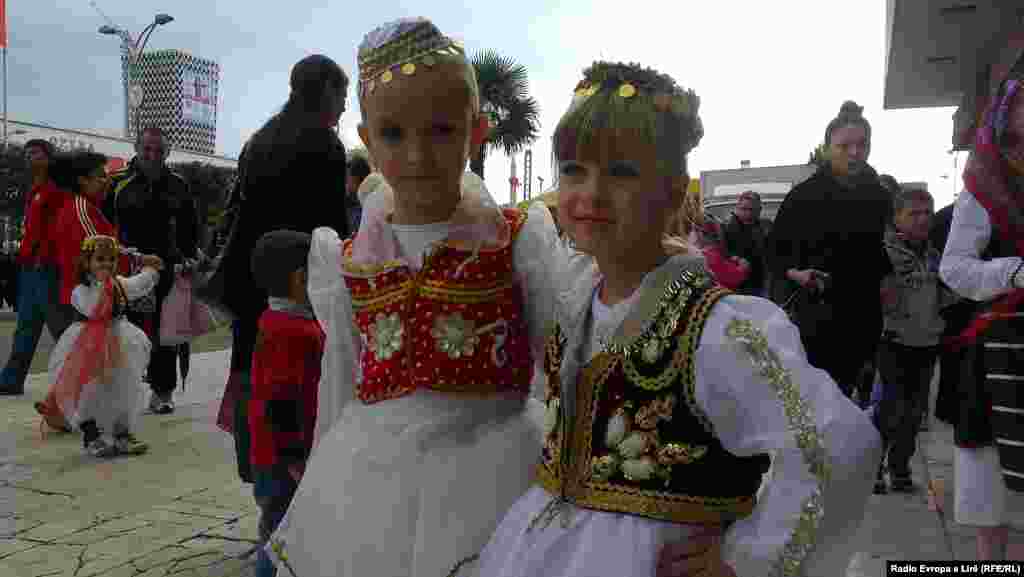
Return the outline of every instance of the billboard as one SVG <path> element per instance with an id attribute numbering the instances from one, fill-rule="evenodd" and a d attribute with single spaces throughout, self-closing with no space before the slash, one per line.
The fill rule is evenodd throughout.
<path id="1" fill-rule="evenodd" d="M 193 122 L 205 126 L 216 127 L 216 97 L 215 80 L 211 74 L 199 72 L 192 70 L 184 70 L 182 76 L 182 114 L 183 120 Z"/>

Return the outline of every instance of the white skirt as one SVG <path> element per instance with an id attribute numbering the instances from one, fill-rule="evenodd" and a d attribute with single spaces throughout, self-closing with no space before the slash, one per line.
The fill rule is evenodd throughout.
<path id="1" fill-rule="evenodd" d="M 954 447 L 954 518 L 957 523 L 965 525 L 983 527 L 995 527 L 1006 524 L 1007 487 L 1003 478 L 997 447 L 992 446 L 977 448 Z"/>
<path id="2" fill-rule="evenodd" d="M 482 553 L 478 562 L 466 573 L 482 577 L 558 577 L 577 576 L 598 577 L 653 576 L 659 554 L 665 544 L 682 542 L 701 529 L 700 525 L 682 524 L 656 520 L 645 517 L 570 507 L 568 527 L 563 526 L 562 516 L 555 517 L 549 524 L 539 524 L 528 530 L 531 522 L 548 504 L 553 497 L 541 487 L 533 487 L 513 506 Z"/>
<path id="3" fill-rule="evenodd" d="M 445 577 L 462 560 L 479 553 L 510 506 L 527 489 L 540 455 L 540 436 L 543 408 L 536 399 L 462 399 L 425 390 L 409 396 L 368 405 L 354 401 L 345 407 L 340 418 L 316 448 L 290 508 L 267 548 L 284 577 L 360 577 L 370 575 L 394 577 Z"/>
<path id="4" fill-rule="evenodd" d="M 142 380 L 150 359 L 151 341 L 143 331 L 123 317 L 114 321 L 114 329 L 120 342 L 121 361 L 122 366 L 112 371 L 109 382 L 93 382 L 84 386 L 77 407 L 62 408 L 71 424 L 76 427 L 86 420 L 94 419 L 100 429 L 110 434 L 114 425 L 133 429 L 143 403 L 144 389 Z M 72 348 L 85 325 L 81 322 L 75 322 L 63 332 L 50 354 L 48 370 L 51 384 L 56 381 Z"/>

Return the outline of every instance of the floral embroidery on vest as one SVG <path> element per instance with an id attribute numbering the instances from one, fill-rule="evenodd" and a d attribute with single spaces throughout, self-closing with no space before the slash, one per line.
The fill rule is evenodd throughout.
<path id="1" fill-rule="evenodd" d="M 425 257 L 422 269 L 414 272 L 401 262 L 395 261 L 373 265 L 357 265 L 351 262 L 351 240 L 343 244 L 343 276 L 351 294 L 356 327 L 365 346 L 360 359 L 362 379 L 356 393 L 363 402 L 370 403 L 406 395 L 421 388 L 450 393 L 486 395 L 512 391 L 527 394 L 531 380 L 532 366 L 521 288 L 513 275 L 513 243 L 499 249 L 472 251 L 451 243 L 441 243 Z M 525 212 L 505 209 L 504 215 L 512 230 L 513 240 L 525 222 Z"/>

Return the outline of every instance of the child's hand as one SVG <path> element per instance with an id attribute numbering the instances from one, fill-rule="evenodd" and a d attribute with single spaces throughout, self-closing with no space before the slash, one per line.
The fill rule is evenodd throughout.
<path id="1" fill-rule="evenodd" d="M 150 267 L 155 269 L 159 271 L 162 271 L 164 267 L 164 264 L 161 258 L 155 255 L 143 255 L 141 258 L 142 266 L 146 267 Z"/>
<path id="2" fill-rule="evenodd" d="M 721 557 L 721 542 L 722 536 L 719 527 L 713 526 L 688 538 L 684 541 L 665 545 L 660 553 L 655 575 L 659 577 L 736 577 L 735 571 Z"/>

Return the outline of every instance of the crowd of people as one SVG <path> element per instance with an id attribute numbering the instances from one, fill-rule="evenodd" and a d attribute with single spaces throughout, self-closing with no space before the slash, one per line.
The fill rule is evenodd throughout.
<path id="1" fill-rule="evenodd" d="M 500 208 L 466 163 L 490 130 L 475 75 L 462 47 L 426 19 L 402 19 L 371 30 L 358 49 L 359 132 L 368 154 L 348 156 L 336 132 L 350 82 L 345 71 L 326 55 L 307 56 L 292 68 L 289 100 L 245 143 L 230 200 L 230 233 L 211 261 L 199 247 L 199 221 L 185 181 L 166 168 L 167 143 L 158 128 L 141 133 L 137 156 L 125 170 L 108 177 L 100 154 L 55 155 L 47 142 L 27 143 L 33 181 L 19 261 L 18 321 L 11 358 L 0 377 L 0 393 L 20 395 L 44 324 L 58 343 L 50 357 L 50 394 L 36 407 L 53 427 L 81 432 L 85 449 L 97 458 L 144 453 L 150 446 L 133 435 L 143 381 L 149 382 L 151 412 L 172 413 L 179 349 L 160 344 L 160 311 L 177 275 L 211 266 L 225 281 L 203 298 L 234 316 L 231 367 L 217 423 L 234 437 L 239 478 L 252 485 L 261 518 L 258 576 L 286 575 L 672 576 L 839 575 L 848 565 L 870 493 L 917 491 L 910 470 L 936 364 L 941 373 L 936 415 L 956 428 L 955 520 L 978 529 L 979 558 L 1005 559 L 1007 543 L 1006 491 L 1024 488 L 1003 473 L 992 404 L 1008 403 L 991 384 L 991 372 L 1022 378 L 1005 351 L 1020 347 L 1022 297 L 1024 109 L 1016 100 L 1024 70 L 1014 69 L 981 124 L 960 197 L 936 215 L 932 196 L 877 173 L 868 162 L 872 129 L 858 105 L 847 101 L 825 130 L 826 157 L 812 177 L 792 188 L 773 223 L 762 219 L 760 196 L 742 193 L 728 222 L 716 221 L 689 185 L 687 157 L 703 137 L 699 97 L 669 76 L 634 64 L 596 62 L 586 70 L 552 136 L 559 174 L 556 191 L 524 210 Z M 302 202 L 281 202 L 281 195 L 302 193 Z"/>

